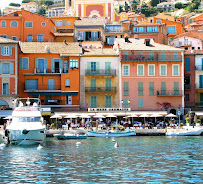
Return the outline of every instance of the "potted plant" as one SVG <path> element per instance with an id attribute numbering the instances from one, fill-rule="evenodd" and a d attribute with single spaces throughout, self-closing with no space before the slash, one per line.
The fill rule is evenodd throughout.
<path id="1" fill-rule="evenodd" d="M 190 120 L 188 116 L 188 113 L 186 116 L 186 126 L 189 126 L 190 124 Z"/>
<path id="2" fill-rule="evenodd" d="M 199 119 L 197 119 L 196 126 L 200 126 L 201 120 Z"/>
<path id="3" fill-rule="evenodd" d="M 185 124 L 181 123 L 180 122 L 180 126 L 179 124 L 180 128 L 183 128 L 183 125 Z"/>
<path id="4" fill-rule="evenodd" d="M 54 122 L 52 122 L 50 128 L 54 130 L 55 130 L 56 126 Z"/>

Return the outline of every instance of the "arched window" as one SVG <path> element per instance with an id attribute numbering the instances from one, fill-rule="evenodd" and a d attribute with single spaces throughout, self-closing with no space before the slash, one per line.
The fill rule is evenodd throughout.
<path id="1" fill-rule="evenodd" d="M 1 21 L 1 27 L 6 27 L 6 21 L 2 20 L 4 21 Z"/>
<path id="2" fill-rule="evenodd" d="M 17 21 L 12 21 L 11 23 L 11 27 L 18 27 L 18 25 Z"/>

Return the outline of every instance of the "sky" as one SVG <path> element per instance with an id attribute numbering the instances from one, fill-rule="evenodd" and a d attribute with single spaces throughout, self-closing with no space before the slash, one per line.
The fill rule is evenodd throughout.
<path id="1" fill-rule="evenodd" d="M 1 9 L 6 6 L 10 4 L 11 2 L 16 3 L 17 3 L 21 4 L 22 0 L 0 0 L 0 9 Z"/>

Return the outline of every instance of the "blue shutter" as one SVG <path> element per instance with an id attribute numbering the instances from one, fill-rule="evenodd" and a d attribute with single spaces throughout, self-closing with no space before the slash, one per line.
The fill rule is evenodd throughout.
<path id="1" fill-rule="evenodd" d="M 1 55 L 4 55 L 4 48 L 5 47 L 1 46 Z"/>
<path id="2" fill-rule="evenodd" d="M 64 62 L 64 73 L 68 73 L 68 61 L 66 59 Z"/>
<path id="3" fill-rule="evenodd" d="M 44 68 L 47 72 L 47 59 L 44 59 Z"/>
<path id="4" fill-rule="evenodd" d="M 190 58 L 185 58 L 185 71 L 190 71 Z"/>
<path id="5" fill-rule="evenodd" d="M 63 70 L 63 59 L 60 59 L 59 62 L 59 67 L 62 72 Z"/>
<path id="6" fill-rule="evenodd" d="M 12 46 L 9 46 L 9 55 L 12 55 Z"/>
<path id="7" fill-rule="evenodd" d="M 23 69 L 23 62 L 21 57 L 20 60 L 20 69 Z"/>
<path id="8" fill-rule="evenodd" d="M 0 63 L 0 74 L 2 74 L 2 63 Z"/>
<path id="9" fill-rule="evenodd" d="M 38 68 L 38 58 L 35 58 L 35 68 Z"/>
<path id="10" fill-rule="evenodd" d="M 53 74 L 54 70 L 54 59 L 51 59 L 51 71 Z"/>
<path id="11" fill-rule="evenodd" d="M 203 88 L 203 75 L 199 75 L 199 79 L 200 85 L 199 83 L 199 88 Z"/>
<path id="12" fill-rule="evenodd" d="M 14 63 L 10 63 L 10 74 L 14 74 Z"/>

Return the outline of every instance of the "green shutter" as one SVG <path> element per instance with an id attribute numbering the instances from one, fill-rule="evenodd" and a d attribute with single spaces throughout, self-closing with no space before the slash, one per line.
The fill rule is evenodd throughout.
<path id="1" fill-rule="evenodd" d="M 149 95 L 152 96 L 154 95 L 154 82 L 149 82 Z"/>
<path id="2" fill-rule="evenodd" d="M 106 79 L 106 91 L 111 91 L 111 79 Z"/>
<path id="3" fill-rule="evenodd" d="M 165 53 L 162 52 L 161 55 L 161 61 L 165 61 L 166 60 L 165 55 Z"/>
<path id="4" fill-rule="evenodd" d="M 129 83 L 128 82 L 124 82 L 124 96 L 128 96 L 129 94 Z"/>
<path id="5" fill-rule="evenodd" d="M 166 82 L 161 82 L 161 95 L 166 95 Z"/>
<path id="6" fill-rule="evenodd" d="M 99 74 L 100 70 L 100 63 L 98 62 L 96 62 L 96 73 Z"/>
<path id="7" fill-rule="evenodd" d="M 96 108 L 97 106 L 97 96 L 91 96 L 90 99 L 90 104 L 91 108 Z"/>
<path id="8" fill-rule="evenodd" d="M 12 55 L 12 46 L 9 46 L 9 55 Z"/>
<path id="9" fill-rule="evenodd" d="M 111 62 L 105 62 L 105 74 L 110 74 L 111 72 Z"/>
<path id="10" fill-rule="evenodd" d="M 143 102 L 143 98 L 138 98 L 138 107 L 143 107 L 144 106 Z"/>
<path id="11" fill-rule="evenodd" d="M 138 95 L 143 95 L 143 82 L 138 82 Z"/>
<path id="12" fill-rule="evenodd" d="M 174 82 L 174 95 L 179 95 L 179 82 Z"/>
<path id="13" fill-rule="evenodd" d="M 96 79 L 91 79 L 91 91 L 95 92 L 96 90 Z"/>
<path id="14" fill-rule="evenodd" d="M 20 60 L 20 69 L 23 69 L 23 62 L 21 57 Z"/>
<path id="15" fill-rule="evenodd" d="M 105 107 L 109 108 L 112 107 L 112 96 L 105 96 Z"/>
<path id="16" fill-rule="evenodd" d="M 203 88 L 203 75 L 199 75 L 199 84 L 200 82 L 199 87 L 199 88 Z"/>
<path id="17" fill-rule="evenodd" d="M 173 57 L 174 61 L 178 61 L 178 53 L 173 53 Z"/>
<path id="18" fill-rule="evenodd" d="M 128 104 L 129 98 L 124 98 L 124 102 L 122 103 L 124 103 L 124 107 L 127 107 L 125 108 L 129 107 L 129 102 Z"/>

